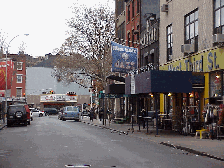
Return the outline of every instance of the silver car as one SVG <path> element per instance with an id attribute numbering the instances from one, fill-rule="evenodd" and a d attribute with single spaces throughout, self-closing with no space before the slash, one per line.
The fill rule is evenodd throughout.
<path id="1" fill-rule="evenodd" d="M 63 108 L 63 112 L 61 117 L 63 121 L 70 120 L 80 121 L 80 116 L 79 107 L 73 106 L 67 106 Z"/>

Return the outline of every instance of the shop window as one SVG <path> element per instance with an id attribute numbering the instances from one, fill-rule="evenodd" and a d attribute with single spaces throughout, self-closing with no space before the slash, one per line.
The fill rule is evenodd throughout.
<path id="1" fill-rule="evenodd" d="M 222 89 L 221 85 L 222 87 L 222 80 L 221 82 L 222 78 L 222 75 L 221 77 L 222 73 L 220 72 L 213 72 L 215 73 L 210 73 L 210 97 L 221 97 L 222 95 Z"/>
<path id="2" fill-rule="evenodd" d="M 198 50 L 198 9 L 195 10 L 185 16 L 185 44 L 194 44 L 194 52 L 197 52 Z"/>
<path id="3" fill-rule="evenodd" d="M 22 75 L 17 75 L 17 83 L 22 83 Z"/>
<path id="4" fill-rule="evenodd" d="M 173 49 L 173 36 L 172 29 L 172 25 L 167 26 L 167 30 L 166 28 L 167 34 L 167 61 L 172 61 Z"/>
<path id="5" fill-rule="evenodd" d="M 214 0 L 214 34 L 224 34 L 224 0 Z"/>

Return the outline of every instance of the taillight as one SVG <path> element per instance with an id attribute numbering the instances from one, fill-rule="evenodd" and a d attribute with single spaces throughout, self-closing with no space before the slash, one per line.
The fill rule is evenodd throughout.
<path id="1" fill-rule="evenodd" d="M 63 113 L 66 115 L 68 113 Z"/>

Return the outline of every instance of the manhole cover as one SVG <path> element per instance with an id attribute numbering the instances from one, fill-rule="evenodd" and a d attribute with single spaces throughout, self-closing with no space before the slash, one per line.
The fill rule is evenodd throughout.
<path id="1" fill-rule="evenodd" d="M 72 168 L 90 168 L 91 165 L 65 165 L 65 167 Z"/>

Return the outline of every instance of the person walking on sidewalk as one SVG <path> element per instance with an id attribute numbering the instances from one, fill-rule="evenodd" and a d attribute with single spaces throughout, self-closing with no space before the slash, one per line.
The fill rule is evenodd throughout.
<path id="1" fill-rule="evenodd" d="M 142 109 L 141 113 L 142 119 L 143 129 L 145 129 L 145 118 L 143 117 L 146 117 L 146 113 L 145 109 Z"/>
<path id="2" fill-rule="evenodd" d="M 90 111 L 90 115 L 89 118 L 90 116 L 90 121 L 94 122 L 93 121 L 94 117 L 94 113 L 92 108 Z"/>
<path id="3" fill-rule="evenodd" d="M 99 116 L 100 122 L 103 116 L 103 108 L 101 107 L 99 111 Z"/>

